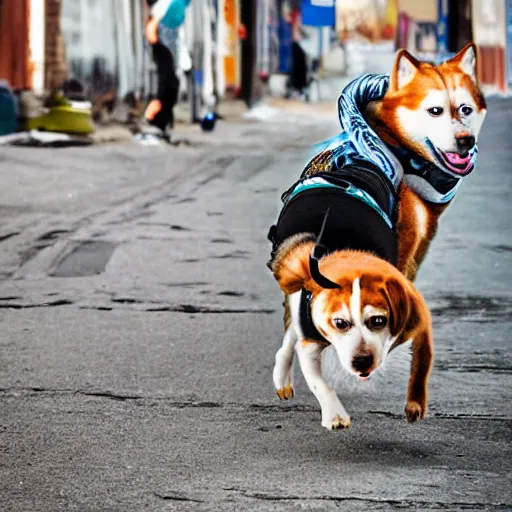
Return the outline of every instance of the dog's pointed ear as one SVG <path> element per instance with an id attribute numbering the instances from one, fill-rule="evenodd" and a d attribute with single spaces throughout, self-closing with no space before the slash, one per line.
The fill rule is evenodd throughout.
<path id="1" fill-rule="evenodd" d="M 383 293 L 390 308 L 390 317 L 389 322 L 390 331 L 393 336 L 405 336 L 405 339 L 425 323 L 431 323 L 430 316 L 424 299 L 411 283 L 404 278 L 400 279 L 395 277 L 391 277 L 384 282 Z"/>
<path id="2" fill-rule="evenodd" d="M 451 59 L 447 62 L 458 65 L 463 72 L 468 75 L 477 83 L 477 49 L 475 43 L 468 43 L 464 48 Z"/>
<path id="3" fill-rule="evenodd" d="M 390 88 L 395 91 L 399 90 L 409 83 L 414 77 L 418 69 L 420 62 L 416 59 L 408 52 L 403 49 L 398 52 L 395 61 L 390 82 Z"/>
<path id="4" fill-rule="evenodd" d="M 292 294 L 302 289 L 305 283 L 311 279 L 309 260 L 312 250 L 316 242 L 309 237 L 305 239 L 292 239 L 286 242 L 284 246 L 280 248 L 272 265 L 272 270 L 275 278 L 278 282 L 283 292 L 287 294 Z"/>

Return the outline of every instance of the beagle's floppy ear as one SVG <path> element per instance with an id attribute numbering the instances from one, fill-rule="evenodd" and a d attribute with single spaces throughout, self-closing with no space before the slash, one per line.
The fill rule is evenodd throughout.
<path id="1" fill-rule="evenodd" d="M 390 89 L 394 91 L 398 91 L 410 82 L 414 77 L 418 69 L 420 62 L 416 59 L 408 52 L 402 48 L 397 54 L 393 68 L 390 81 Z"/>
<path id="2" fill-rule="evenodd" d="M 390 308 L 390 331 L 393 336 L 404 335 L 412 333 L 425 320 L 430 321 L 430 316 L 426 305 L 420 294 L 414 289 L 413 285 L 404 278 L 403 280 L 393 277 L 385 281 L 383 292 Z M 425 316 L 425 309 L 427 314 Z"/>
<path id="3" fill-rule="evenodd" d="M 287 294 L 292 294 L 302 289 L 304 285 L 311 277 L 309 262 L 312 250 L 315 245 L 314 237 L 309 234 L 300 234 L 292 237 L 283 243 L 279 249 L 272 265 L 272 270 L 275 278 L 278 282 L 283 292 Z"/>

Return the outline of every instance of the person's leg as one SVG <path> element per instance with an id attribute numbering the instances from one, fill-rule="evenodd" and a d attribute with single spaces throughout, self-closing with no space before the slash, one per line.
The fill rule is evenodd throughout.
<path id="1" fill-rule="evenodd" d="M 299 47 L 298 43 L 294 42 L 293 41 L 292 46 L 291 65 L 289 77 L 288 81 L 290 89 L 293 91 L 297 91 L 297 71 Z"/>
<path id="2" fill-rule="evenodd" d="M 296 86 L 298 91 L 303 92 L 307 85 L 307 64 L 306 55 L 303 49 L 299 43 L 295 43 L 296 45 L 295 76 Z"/>
<path id="3" fill-rule="evenodd" d="M 169 49 L 163 43 L 158 42 L 152 45 L 154 59 L 157 66 L 158 82 L 157 96 L 148 105 L 144 115 L 147 122 L 165 132 L 168 125 L 171 129 L 174 124 L 173 108 L 177 101 L 179 89 L 179 80 L 175 71 L 175 65 L 173 56 Z"/>
<path id="4" fill-rule="evenodd" d="M 307 85 L 307 73 L 306 56 L 304 51 L 299 43 L 293 41 L 292 50 L 292 63 L 290 77 L 290 85 L 292 90 L 302 93 Z"/>
<path id="5" fill-rule="evenodd" d="M 160 100 L 161 99 L 154 99 L 149 102 L 149 103 L 146 108 L 144 113 L 144 117 L 147 122 L 149 122 L 153 121 L 155 117 L 162 108 L 162 104 Z"/>

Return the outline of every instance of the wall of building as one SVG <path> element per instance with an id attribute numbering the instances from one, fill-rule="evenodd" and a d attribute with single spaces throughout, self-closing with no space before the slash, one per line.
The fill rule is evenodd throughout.
<path id="1" fill-rule="evenodd" d="M 507 28 L 506 25 L 506 3 L 502 0 L 472 0 L 472 20 L 474 41 L 479 47 L 479 74 L 482 84 L 495 87 L 502 91 L 506 88 L 505 75 L 506 58 L 505 53 Z"/>
<path id="2" fill-rule="evenodd" d="M 45 0 L 45 64 L 44 83 L 46 91 L 52 95 L 62 84 L 67 77 L 68 69 L 66 58 L 65 45 L 61 29 L 62 0 Z"/>
<path id="3" fill-rule="evenodd" d="M 438 15 L 438 0 L 398 0 L 398 5 L 399 11 L 406 14 L 417 21 L 437 21 Z"/>
<path id="4" fill-rule="evenodd" d="M 0 79 L 7 80 L 13 89 L 26 89 L 31 88 L 31 72 L 29 62 L 29 0 L 3 0 L 0 4 Z"/>

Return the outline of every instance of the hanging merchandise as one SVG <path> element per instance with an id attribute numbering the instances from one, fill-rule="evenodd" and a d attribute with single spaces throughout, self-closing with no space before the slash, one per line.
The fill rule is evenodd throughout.
<path id="1" fill-rule="evenodd" d="M 190 2 L 190 0 L 159 0 L 151 6 L 151 14 L 154 18 L 159 19 L 161 24 L 170 29 L 177 28 L 184 23 L 186 9 Z"/>
<path id="2" fill-rule="evenodd" d="M 506 20 L 507 33 L 506 50 L 506 76 L 507 81 L 506 85 L 509 89 L 512 88 L 512 0 L 507 0 L 506 5 L 506 13 L 507 11 Z"/>
<path id="3" fill-rule="evenodd" d="M 79 80 L 93 104 L 99 108 L 107 102 L 113 100 L 116 96 L 119 84 L 125 87 L 130 79 L 125 69 L 119 70 L 119 62 L 124 58 L 126 42 L 120 52 L 118 34 L 123 35 L 122 22 L 118 18 L 117 2 L 111 0 L 100 3 L 88 1 L 79 2 L 62 2 L 61 25 L 70 77 Z M 120 70 L 124 76 L 120 81 Z"/>
<path id="4" fill-rule="evenodd" d="M 203 34 L 203 15 L 204 13 L 202 0 L 194 0 L 187 10 L 184 23 L 184 42 L 191 58 L 191 68 L 188 74 L 188 95 L 190 106 L 191 123 L 199 123 L 201 120 L 200 116 L 201 104 L 202 71 L 204 39 Z"/>
<path id="5" fill-rule="evenodd" d="M 112 3 L 114 19 L 116 20 L 114 33 L 116 48 L 116 62 L 118 77 L 117 93 L 122 99 L 128 92 L 135 92 L 136 86 L 136 69 L 135 54 L 133 46 L 125 43 L 131 40 L 133 31 L 131 5 L 129 0 L 118 1 Z"/>
<path id="6" fill-rule="evenodd" d="M 215 110 L 216 110 L 219 97 L 217 77 L 216 70 L 217 66 L 217 62 L 214 63 L 214 51 L 219 49 L 215 47 L 214 34 L 217 34 L 217 0 L 206 0 L 204 4 L 204 28 L 203 30 L 204 38 L 203 85 L 202 83 L 203 108 L 204 114 L 201 121 L 201 129 L 206 132 L 213 131 L 215 126 L 216 118 Z"/>
<path id="7" fill-rule="evenodd" d="M 202 72 L 202 99 L 207 108 L 212 108 L 215 103 L 214 91 L 213 62 L 213 44 L 212 21 L 212 10 L 210 0 L 202 0 L 203 12 L 203 36 L 204 38 Z"/>
<path id="8" fill-rule="evenodd" d="M 183 25 L 177 29 L 176 45 L 178 50 L 176 60 L 177 65 L 176 68 L 176 72 L 179 79 L 179 97 L 182 98 L 184 94 L 186 95 L 188 88 L 188 77 L 192 69 L 192 61 L 190 53 L 186 43 L 185 30 L 185 26 Z"/>
<path id="9" fill-rule="evenodd" d="M 277 4 L 275 0 L 258 0 L 257 6 L 256 29 L 257 55 L 257 69 L 262 79 L 264 80 L 268 79 L 269 75 L 275 72 L 278 66 L 279 41 L 278 32 L 278 27 L 279 17 Z"/>
<path id="10" fill-rule="evenodd" d="M 268 28 L 268 20 L 270 16 L 270 6 L 268 0 L 257 0 L 256 11 L 256 41 L 257 45 L 256 64 L 261 79 L 265 80 L 269 76 L 270 66 L 270 34 Z"/>
<path id="11" fill-rule="evenodd" d="M 320 27 L 325 26 L 329 26 L 331 27 L 335 25 L 335 0 L 302 0 L 301 4 L 302 22 L 304 25 Z"/>
<path id="12" fill-rule="evenodd" d="M 226 37 L 227 27 L 225 21 L 225 8 L 226 0 L 217 0 L 216 7 L 216 14 L 215 18 L 216 20 L 215 43 L 215 73 L 216 93 L 219 99 L 224 98 L 226 87 L 226 79 L 224 67 L 224 61 L 226 54 Z"/>
<path id="13" fill-rule="evenodd" d="M 145 60 L 145 44 L 146 42 L 143 31 L 139 29 L 144 25 L 144 21 L 142 5 L 140 2 L 134 2 L 133 21 L 134 30 L 133 31 L 133 45 L 135 68 L 135 94 L 136 98 L 140 98 L 144 96 L 145 91 L 148 89 L 149 79 L 149 75 L 146 71 Z"/>
<path id="14" fill-rule="evenodd" d="M 225 87 L 233 89 L 239 88 L 240 83 L 239 72 L 240 50 L 239 36 L 238 34 L 240 11 L 239 0 L 221 0 L 223 5 L 223 9 L 219 9 L 219 13 L 223 16 L 224 28 L 223 60 L 224 64 Z"/>

